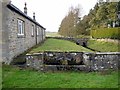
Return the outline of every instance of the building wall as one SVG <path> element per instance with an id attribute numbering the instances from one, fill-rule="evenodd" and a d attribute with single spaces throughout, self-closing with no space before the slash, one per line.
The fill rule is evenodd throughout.
<path id="1" fill-rule="evenodd" d="M 9 33 L 9 51 L 10 57 L 9 55 L 10 59 L 14 56 L 21 54 L 19 53 L 23 53 L 23 52 L 31 47 L 36 44 L 35 39 L 35 35 L 33 38 L 31 35 L 32 31 L 31 33 L 32 29 L 31 31 L 32 25 L 35 25 L 33 23 L 21 16 L 14 12 L 10 11 L 8 12 L 10 12 L 10 16 L 8 21 L 9 25 L 9 30 L 10 28 Z M 18 18 L 24 21 L 25 23 L 25 35 L 23 37 L 19 37 L 17 34 L 18 30 L 17 25 L 17 20 Z"/>
<path id="2" fill-rule="evenodd" d="M 0 16 L 0 62 L 2 62 L 2 0 L 0 0 L 0 13 L 1 11 Z"/>
<path id="3" fill-rule="evenodd" d="M 7 2 L 9 1 L 6 0 L 2 1 L 2 61 L 4 62 L 8 62 L 9 60 L 9 55 L 8 51 L 9 53 L 8 49 L 9 51 L 8 44 L 9 46 L 8 40 L 9 42 L 8 37 L 8 33 L 9 29 L 8 26 L 8 22 L 7 21 L 9 16 L 8 9 L 7 10 L 6 5 L 9 3 Z"/>
<path id="4" fill-rule="evenodd" d="M 4 37 L 3 42 L 6 42 L 4 43 L 3 52 L 4 62 L 8 64 L 12 61 L 13 58 L 22 53 L 28 49 L 34 46 L 35 44 L 36 46 L 36 29 L 35 27 L 39 27 L 39 29 L 42 28 L 38 26 L 29 20 L 13 11 L 12 11 L 5 6 L 7 4 L 4 4 L 3 7 L 4 17 L 3 22 L 4 20 L 3 25 L 4 29 L 3 30 L 3 37 L 2 35 L 3 39 Z M 18 25 L 17 20 L 20 19 L 24 21 L 25 29 L 24 35 L 23 37 L 19 37 L 18 34 Z M 37 43 L 43 42 L 42 41 L 42 37 L 39 33 L 39 36 L 37 36 Z M 34 36 L 32 36 L 32 25 L 34 25 L 34 32 Z M 40 29 L 39 32 L 40 34 Z"/>

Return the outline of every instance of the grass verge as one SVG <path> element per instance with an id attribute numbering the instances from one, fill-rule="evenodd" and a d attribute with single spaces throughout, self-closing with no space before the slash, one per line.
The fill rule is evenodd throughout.
<path id="1" fill-rule="evenodd" d="M 4 65 L 3 68 L 3 88 L 118 88 L 118 72 L 116 71 L 112 71 L 111 74 L 105 75 L 101 75 L 100 73 L 96 72 L 87 73 L 83 72 L 54 72 L 56 73 L 48 72 L 44 73 L 42 72 L 38 72 L 30 70 L 24 69 L 22 70 L 17 67 L 9 66 Z"/>

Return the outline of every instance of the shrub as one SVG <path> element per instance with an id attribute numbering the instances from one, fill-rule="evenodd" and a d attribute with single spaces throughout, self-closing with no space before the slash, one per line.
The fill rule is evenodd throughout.
<path id="1" fill-rule="evenodd" d="M 120 39 L 120 28 L 116 27 L 118 28 L 102 28 L 95 30 L 91 30 L 91 33 L 90 33 L 93 38 L 100 38 L 98 39 L 104 38 L 102 39 L 106 38 L 115 39 Z"/>

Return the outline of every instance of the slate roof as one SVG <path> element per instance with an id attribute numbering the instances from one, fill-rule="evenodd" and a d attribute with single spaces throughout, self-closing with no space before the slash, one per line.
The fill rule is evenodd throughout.
<path id="1" fill-rule="evenodd" d="M 10 10 L 14 11 L 22 16 L 26 18 L 37 25 L 44 29 L 46 29 L 44 27 L 34 20 L 30 17 L 24 13 L 18 8 L 12 4 L 10 2 L 7 6 Z"/>

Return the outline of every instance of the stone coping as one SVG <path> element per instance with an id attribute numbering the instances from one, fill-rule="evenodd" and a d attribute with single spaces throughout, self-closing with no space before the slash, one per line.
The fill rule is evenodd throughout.
<path id="1" fill-rule="evenodd" d="M 86 67 L 86 65 L 43 65 L 46 66 L 62 66 L 60 67 L 64 66 L 68 66 L 73 67 L 73 66 L 78 67 Z"/>
<path id="2" fill-rule="evenodd" d="M 120 54 L 120 52 L 56 52 L 52 51 L 54 52 L 50 51 L 47 51 L 43 52 L 30 54 L 28 53 L 26 54 L 27 56 L 32 55 L 41 55 L 45 53 L 77 53 L 90 54 L 109 54 L 107 55 L 112 54 Z"/>
<path id="3" fill-rule="evenodd" d="M 87 52 L 88 53 L 85 52 L 84 54 L 120 54 L 120 52 L 94 52 L 96 53 L 89 52 L 91 53 Z"/>

